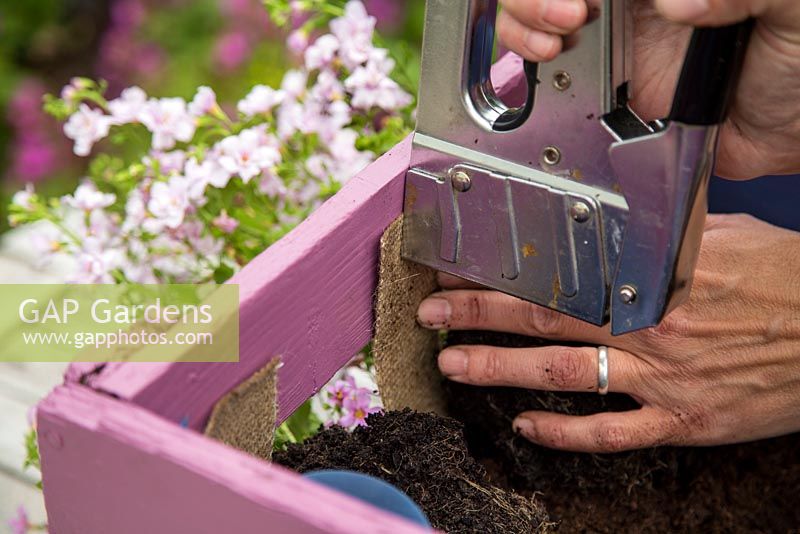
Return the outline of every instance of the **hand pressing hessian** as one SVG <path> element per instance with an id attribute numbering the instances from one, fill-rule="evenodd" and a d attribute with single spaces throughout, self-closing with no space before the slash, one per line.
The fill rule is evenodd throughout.
<path id="1" fill-rule="evenodd" d="M 609 346 L 609 391 L 629 394 L 643 406 L 639 410 L 574 417 L 536 410 L 515 415 L 514 428 L 529 440 L 545 446 L 575 451 L 608 452 L 662 445 L 712 445 L 747 441 L 800 431 L 800 234 L 772 226 L 742 214 L 708 217 L 690 300 L 667 316 L 660 326 L 613 338 L 607 328 L 597 327 L 554 311 L 492 290 L 482 290 L 455 277 L 440 275 L 441 286 L 449 289 L 432 295 L 419 306 L 418 321 L 431 329 L 489 330 L 586 343 L 584 348 L 556 346 L 522 349 L 475 346 L 453 346 L 442 351 L 438 360 L 441 371 L 451 380 L 476 385 L 512 386 L 532 389 L 597 393 L 598 345 Z"/>
<path id="2" fill-rule="evenodd" d="M 668 113 L 691 27 L 687 26 L 714 26 L 730 24 L 751 17 L 759 18 L 749 45 L 740 83 L 729 117 L 721 128 L 716 173 L 721 176 L 742 180 L 768 174 L 788 174 L 800 172 L 798 149 L 800 145 L 800 0 L 634 0 L 634 60 L 632 86 L 632 107 L 646 120 L 664 118 Z M 500 40 L 509 48 L 532 61 L 552 60 L 563 48 L 562 36 L 576 32 L 586 21 L 589 13 L 595 11 L 601 0 L 499 0 L 502 7 L 497 23 Z"/>

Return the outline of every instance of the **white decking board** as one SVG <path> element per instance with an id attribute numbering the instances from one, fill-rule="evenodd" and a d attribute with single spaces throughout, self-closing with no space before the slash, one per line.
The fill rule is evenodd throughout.
<path id="1" fill-rule="evenodd" d="M 8 531 L 8 519 L 15 515 L 18 505 L 24 505 L 33 523 L 45 521 L 44 506 L 41 491 L 34 485 L 39 479 L 39 474 L 33 470 L 22 471 L 22 467 L 25 457 L 24 438 L 29 429 L 28 414 L 31 407 L 54 387 L 62 382 L 62 375 L 67 364 L 56 363 L 7 362 L 0 362 L 0 533 Z"/>

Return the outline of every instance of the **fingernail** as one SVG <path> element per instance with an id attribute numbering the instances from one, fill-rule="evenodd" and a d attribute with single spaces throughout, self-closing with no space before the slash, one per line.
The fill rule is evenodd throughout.
<path id="1" fill-rule="evenodd" d="M 467 371 L 468 359 L 467 353 L 461 350 L 450 348 L 441 351 L 438 360 L 439 370 L 446 376 L 458 376 L 465 375 Z"/>
<path id="2" fill-rule="evenodd" d="M 534 435 L 534 425 L 529 419 L 522 417 L 517 417 L 512 423 L 512 428 L 514 432 L 520 434 L 529 439 Z"/>
<path id="3" fill-rule="evenodd" d="M 656 3 L 659 10 L 667 17 L 675 20 L 686 21 L 699 18 L 709 12 L 710 8 L 709 0 L 682 0 L 678 1 L 674 0 L 667 1 L 659 0 Z"/>
<path id="4" fill-rule="evenodd" d="M 568 29 L 574 28 L 581 24 L 583 16 L 583 8 L 580 3 L 573 0 L 560 0 L 549 2 L 543 14 L 543 20 L 547 23 L 559 28 Z"/>
<path id="5" fill-rule="evenodd" d="M 432 328 L 444 328 L 450 319 L 451 313 L 451 308 L 449 303 L 446 299 L 438 297 L 431 297 L 424 300 L 419 306 L 417 315 L 418 321 L 422 326 Z"/>
<path id="6" fill-rule="evenodd" d="M 524 41 L 524 45 L 532 56 L 543 59 L 548 59 L 555 55 L 558 48 L 557 41 L 561 38 L 550 34 L 538 31 L 530 31 L 525 34 Z"/>

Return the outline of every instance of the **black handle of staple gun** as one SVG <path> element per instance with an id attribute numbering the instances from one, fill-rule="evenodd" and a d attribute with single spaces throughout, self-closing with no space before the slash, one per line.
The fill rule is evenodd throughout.
<path id="1" fill-rule="evenodd" d="M 739 79 L 750 35 L 755 23 L 754 18 L 731 26 L 712 28 L 698 28 L 694 30 L 685 59 L 675 94 L 669 119 L 686 124 L 695 125 L 710 125 L 719 124 L 725 119 Z"/>
<path id="2" fill-rule="evenodd" d="M 528 84 L 526 101 L 523 106 L 509 109 L 502 114 L 498 118 L 494 123 L 492 127 L 494 131 L 504 132 L 513 130 L 521 126 L 525 123 L 530 116 L 534 103 L 535 91 L 537 82 L 538 64 L 525 60 L 524 63 L 524 70 Z"/>

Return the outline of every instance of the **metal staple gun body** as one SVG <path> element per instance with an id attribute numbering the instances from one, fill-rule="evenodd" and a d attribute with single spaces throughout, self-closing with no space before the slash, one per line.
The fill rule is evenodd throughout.
<path id="1" fill-rule="evenodd" d="M 548 64 L 523 63 L 528 89 L 525 104 L 510 107 L 494 93 L 490 78 L 497 0 L 427 1 L 417 128 L 405 188 L 403 253 L 406 258 L 599 325 L 610 322 L 614 335 L 656 325 L 689 294 L 706 214 L 706 191 L 713 166 L 719 124 L 724 119 L 752 25 L 750 21 L 732 27 L 695 29 L 689 46 L 669 117 L 651 122 L 642 121 L 628 105 L 632 42 L 631 21 L 625 0 L 604 0 L 597 16 L 581 30 L 577 44 Z"/>

